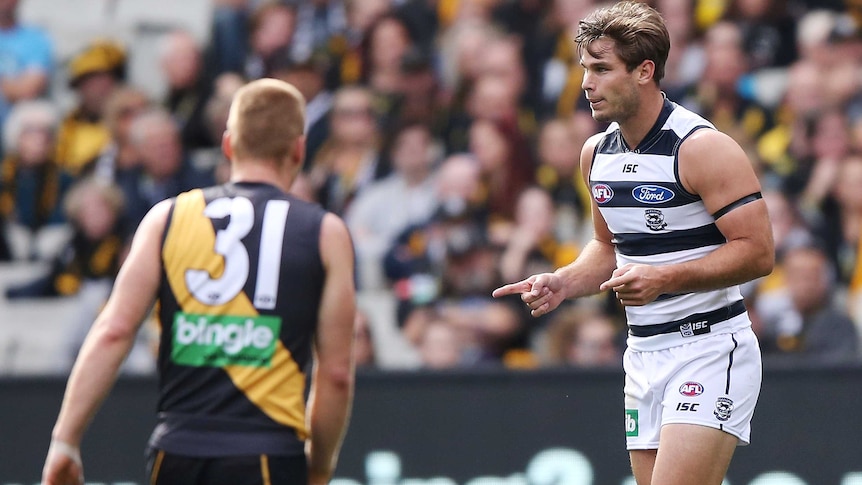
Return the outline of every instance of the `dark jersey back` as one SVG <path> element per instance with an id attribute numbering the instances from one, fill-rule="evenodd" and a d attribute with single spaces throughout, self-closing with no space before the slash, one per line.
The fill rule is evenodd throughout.
<path id="1" fill-rule="evenodd" d="M 170 452 L 194 456 L 216 456 L 254 454 L 301 454 L 307 433 L 305 426 L 306 372 L 311 362 L 311 343 L 315 330 L 324 277 L 319 248 L 321 222 L 325 212 L 318 206 L 301 201 L 268 184 L 234 183 L 183 193 L 174 201 L 162 246 L 163 278 L 160 290 L 158 314 L 162 330 L 159 358 L 160 388 L 159 421 L 150 444 Z"/>

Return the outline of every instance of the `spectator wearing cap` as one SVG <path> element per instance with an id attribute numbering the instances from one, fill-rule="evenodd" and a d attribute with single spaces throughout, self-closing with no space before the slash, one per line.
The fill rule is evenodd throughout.
<path id="1" fill-rule="evenodd" d="M 13 104 L 23 100 L 35 99 L 45 94 L 53 65 L 53 48 L 52 41 L 44 31 L 37 27 L 20 23 L 17 16 L 18 0 L 5 0 L 0 2 L 0 125 L 4 120 Z"/>
<path id="2" fill-rule="evenodd" d="M 84 168 L 97 157 L 110 140 L 110 133 L 103 121 L 103 113 L 106 101 L 125 77 L 126 57 L 125 50 L 115 42 L 107 40 L 97 40 L 73 58 L 68 67 L 69 82 L 78 97 L 77 105 L 68 113 L 61 125 L 58 139 L 57 160 L 68 172 L 75 176 L 79 175 Z"/>

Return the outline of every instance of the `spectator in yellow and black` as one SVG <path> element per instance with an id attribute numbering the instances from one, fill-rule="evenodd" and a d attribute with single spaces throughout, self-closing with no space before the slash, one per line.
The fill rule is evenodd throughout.
<path id="1" fill-rule="evenodd" d="M 342 33 L 337 33 L 330 38 L 327 50 L 333 61 L 333 67 L 330 76 L 330 82 L 333 89 L 343 85 L 348 85 L 360 83 L 363 77 L 365 59 L 363 55 L 363 44 L 369 29 L 380 16 L 384 15 L 392 10 L 392 0 L 345 0 L 346 26 Z"/>
<path id="2" fill-rule="evenodd" d="M 165 34 L 160 47 L 160 67 L 167 86 L 167 93 L 162 103 L 174 117 L 181 128 L 181 137 L 184 148 L 190 150 L 220 146 L 221 136 L 214 139 L 211 137 L 204 118 L 204 109 L 207 101 L 212 93 L 211 75 L 205 71 L 203 51 L 197 40 L 189 31 L 177 29 Z"/>
<path id="3" fill-rule="evenodd" d="M 557 116 L 568 116 L 577 108 L 589 108 L 581 87 L 584 72 L 580 65 L 576 45 L 573 40 L 577 32 L 578 23 L 589 11 L 593 2 L 589 0 L 552 0 L 544 15 L 534 32 L 524 37 L 524 58 L 529 80 L 528 98 L 535 107 L 537 117 L 542 120 Z"/>
<path id="4" fill-rule="evenodd" d="M 115 42 L 107 40 L 96 40 L 72 58 L 68 66 L 68 79 L 77 96 L 77 104 L 67 115 L 63 121 L 59 132 L 56 157 L 61 166 L 74 176 L 79 175 L 84 168 L 95 159 L 110 140 L 110 134 L 104 123 L 103 114 L 105 103 L 113 91 L 125 79 L 126 57 L 124 48 Z"/>
<path id="5" fill-rule="evenodd" d="M 63 194 L 71 182 L 71 178 L 59 167 L 54 158 L 56 131 L 59 121 L 59 115 L 53 104 L 43 99 L 18 103 L 11 112 L 3 129 L 3 141 L 7 153 L 0 166 L 0 236 L 14 254 L 16 247 L 26 248 L 27 254 L 17 255 L 27 259 L 41 257 L 36 251 L 39 246 L 35 241 L 50 226 L 58 226 L 65 221 L 61 208 Z M 11 241 L 4 240 L 13 225 L 19 233 L 25 235 L 28 242 L 17 246 Z"/>
<path id="6" fill-rule="evenodd" d="M 544 123 L 539 132 L 537 143 L 537 156 L 536 183 L 550 194 L 556 208 L 556 231 L 561 238 L 571 241 L 579 241 L 587 231 L 592 237 L 592 230 L 585 231 L 586 226 L 591 226 L 590 202 L 591 194 L 584 181 L 579 162 L 580 148 L 587 138 L 597 131 L 597 124 L 588 112 L 577 111 L 569 118 L 555 118 Z"/>
<path id="7" fill-rule="evenodd" d="M 120 217 L 123 206 L 123 195 L 117 186 L 93 177 L 84 177 L 73 185 L 64 201 L 64 209 L 73 228 L 73 235 L 71 243 L 52 263 L 47 274 L 34 280 L 21 285 L 8 288 L 6 292 L 7 298 L 21 298 L 67 296 L 77 293 L 86 280 L 112 280 L 118 270 L 124 243 L 120 230 Z"/>
<path id="8" fill-rule="evenodd" d="M 717 128 L 731 136 L 748 152 L 754 153 L 758 138 L 771 128 L 773 123 L 771 113 L 755 100 L 742 95 L 739 90 L 740 81 L 750 69 L 748 56 L 743 47 L 742 33 L 737 25 L 725 20 L 712 26 L 705 34 L 705 64 L 703 73 L 697 81 L 687 88 L 682 96 L 677 98 L 682 105 L 711 120 Z"/>

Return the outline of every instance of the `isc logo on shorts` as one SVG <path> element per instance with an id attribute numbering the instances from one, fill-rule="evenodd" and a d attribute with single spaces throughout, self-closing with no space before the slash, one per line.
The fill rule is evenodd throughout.
<path id="1" fill-rule="evenodd" d="M 625 409 L 625 429 L 627 437 L 634 437 L 638 436 L 638 409 Z"/>

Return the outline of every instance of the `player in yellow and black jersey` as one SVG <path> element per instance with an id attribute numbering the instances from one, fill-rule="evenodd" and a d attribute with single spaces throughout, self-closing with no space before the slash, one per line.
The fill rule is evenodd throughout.
<path id="1" fill-rule="evenodd" d="M 231 160 L 232 176 L 228 184 L 190 191 L 156 205 L 142 222 L 107 305 L 94 324 L 72 372 L 43 473 L 44 484 L 77 484 L 84 482 L 78 447 L 86 426 L 107 393 L 145 315 L 157 297 L 161 337 L 159 353 L 160 394 L 157 424 L 149 443 L 148 480 L 152 485 L 237 483 L 315 485 L 329 482 L 348 418 L 353 389 L 352 332 L 355 310 L 352 245 L 345 224 L 336 216 L 287 194 L 304 158 L 304 100 L 290 84 L 268 79 L 252 82 L 236 94 L 222 148 Z M 311 373 L 310 398 L 304 388 Z"/>

